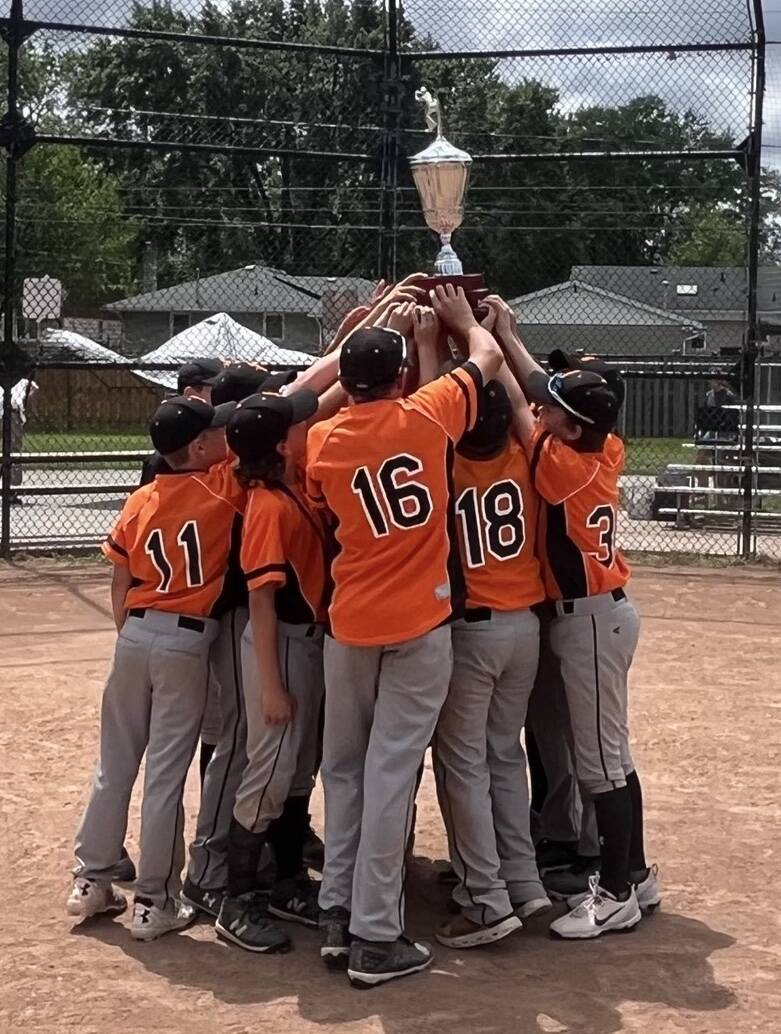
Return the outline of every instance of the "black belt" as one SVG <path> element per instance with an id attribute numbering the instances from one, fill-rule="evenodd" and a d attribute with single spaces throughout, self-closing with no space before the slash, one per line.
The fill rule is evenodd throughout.
<path id="1" fill-rule="evenodd" d="M 478 608 L 467 609 L 464 613 L 464 621 L 468 623 L 474 623 L 486 621 L 490 621 L 492 618 L 492 610 L 488 607 L 480 607 Z"/>
<path id="2" fill-rule="evenodd" d="M 586 597 L 582 597 L 569 600 L 561 601 L 561 608 L 565 614 L 573 614 L 575 609 L 575 604 L 578 599 L 588 598 Z M 626 594 L 622 588 L 612 590 L 610 594 L 615 602 L 617 602 L 626 599 Z"/>
<path id="3" fill-rule="evenodd" d="M 204 621 L 198 619 L 185 616 L 178 616 L 177 627 L 202 633 L 205 631 L 206 626 Z M 128 611 L 128 616 L 143 619 L 147 612 L 147 608 L 133 608 Z"/>

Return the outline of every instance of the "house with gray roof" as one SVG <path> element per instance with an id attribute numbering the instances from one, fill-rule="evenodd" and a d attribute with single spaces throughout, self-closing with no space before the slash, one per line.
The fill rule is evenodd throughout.
<path id="1" fill-rule="evenodd" d="M 601 266 L 574 266 L 571 271 L 571 278 L 680 316 L 683 321 L 697 322 L 704 326 L 708 353 L 719 355 L 722 349 L 740 349 L 745 331 L 748 288 L 747 270 L 743 267 Z M 781 268 L 774 266 L 760 267 L 758 279 L 758 306 L 761 320 L 773 324 L 781 323 Z"/>
<path id="2" fill-rule="evenodd" d="M 225 312 L 240 324 L 262 335 L 281 347 L 313 353 L 319 352 L 322 340 L 332 334 L 344 314 L 370 296 L 374 286 L 370 280 L 357 277 L 294 276 L 260 263 L 146 292 L 107 304 L 105 310 L 120 319 L 122 327 L 122 349 L 126 354 L 137 355 L 147 352 L 169 340 L 172 336 L 216 313 Z"/>
<path id="3" fill-rule="evenodd" d="M 509 302 L 517 316 L 523 339 L 534 354 L 544 355 L 556 348 L 587 354 L 631 356 L 669 354 L 689 352 L 702 340 L 705 328 L 697 319 L 657 307 L 574 278 L 568 281 L 513 299 Z"/>

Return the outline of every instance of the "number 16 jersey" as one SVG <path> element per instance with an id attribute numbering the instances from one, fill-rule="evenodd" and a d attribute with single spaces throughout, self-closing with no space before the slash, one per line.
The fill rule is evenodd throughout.
<path id="1" fill-rule="evenodd" d="M 207 471 L 158 474 L 153 481 L 131 493 L 102 548 L 104 555 L 115 564 L 129 568 L 133 582 L 126 598 L 126 609 L 147 608 L 190 616 L 219 618 L 232 605 L 227 580 L 230 555 L 240 549 L 242 516 L 246 503 L 246 492 L 234 478 L 234 459 L 216 465 Z"/>
<path id="2" fill-rule="evenodd" d="M 313 504 L 329 508 L 334 520 L 337 551 L 332 567 L 334 590 L 330 616 L 334 638 L 349 645 L 390 645 L 416 638 L 443 623 L 463 601 L 464 588 L 456 541 L 452 485 L 453 443 L 474 426 L 482 380 L 479 369 L 469 362 L 405 398 L 380 400 L 350 406 L 310 429 L 307 445 L 307 490 Z"/>

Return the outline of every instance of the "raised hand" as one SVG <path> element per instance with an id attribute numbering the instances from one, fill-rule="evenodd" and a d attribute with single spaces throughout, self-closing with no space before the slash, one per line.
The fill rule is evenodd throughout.
<path id="1" fill-rule="evenodd" d="M 452 284 L 438 285 L 430 292 L 431 300 L 434 311 L 441 321 L 452 331 L 464 336 L 474 327 L 479 326 L 463 291 L 459 286 L 456 290 Z"/>

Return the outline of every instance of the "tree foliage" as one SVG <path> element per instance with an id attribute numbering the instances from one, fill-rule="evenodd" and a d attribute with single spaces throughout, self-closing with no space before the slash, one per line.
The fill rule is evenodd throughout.
<path id="1" fill-rule="evenodd" d="M 438 243 L 424 224 L 406 158 L 429 142 L 414 93 L 424 83 L 441 98 L 447 137 L 477 156 L 586 151 L 711 149 L 734 146 L 730 135 L 654 96 L 639 96 L 625 103 L 566 109 L 555 86 L 533 79 L 510 81 L 500 60 L 489 58 L 404 62 L 399 115 L 399 160 L 395 190 L 381 189 L 385 88 L 383 59 L 105 37 L 58 57 L 43 49 L 28 71 L 28 94 L 41 119 L 122 141 L 142 140 L 262 148 L 266 154 L 161 152 L 115 147 L 57 159 L 32 158 L 34 163 L 53 162 L 47 202 L 99 227 L 83 258 L 102 269 L 98 282 L 80 281 L 73 291 L 103 298 L 127 279 L 126 248 L 154 245 L 162 284 L 260 261 L 295 273 L 378 275 L 380 225 L 393 222 L 399 274 L 430 264 Z M 465 221 L 454 241 L 467 269 L 483 271 L 492 287 L 514 296 L 567 278 L 572 265 L 681 262 L 685 256 L 733 265 L 745 239 L 746 177 L 739 164 L 724 161 L 586 160 L 475 161 Z M 198 13 L 184 13 L 173 0 L 135 1 L 129 20 L 134 27 L 233 37 L 242 36 L 383 50 L 386 18 L 380 0 L 206 0 Z M 283 153 L 298 150 L 369 154 L 371 162 L 305 158 Z M 413 25 L 402 22 L 405 46 L 434 50 L 434 41 L 416 37 Z M 777 235 L 773 217 L 765 226 L 765 252 L 774 254 Z M 54 185 L 83 192 L 83 210 L 66 195 L 54 195 Z M 779 192 L 769 189 L 769 206 L 777 210 Z M 128 232 L 121 234 L 120 201 Z"/>

